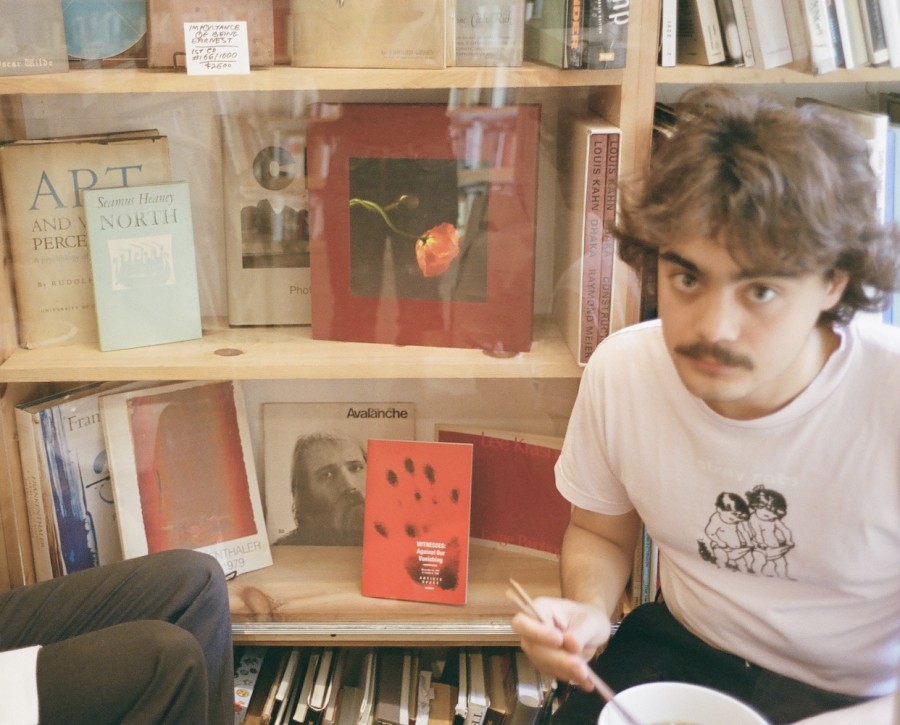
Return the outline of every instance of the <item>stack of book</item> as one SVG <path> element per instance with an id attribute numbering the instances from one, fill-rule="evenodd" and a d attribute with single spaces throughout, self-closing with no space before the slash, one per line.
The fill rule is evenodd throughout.
<path id="1" fill-rule="evenodd" d="M 841 68 L 849 69 L 868 66 L 900 67 L 900 7 L 894 0 L 662 0 L 660 64 L 664 66 L 683 64 L 751 66 L 765 69 L 785 66 L 813 74 L 826 73 Z"/>

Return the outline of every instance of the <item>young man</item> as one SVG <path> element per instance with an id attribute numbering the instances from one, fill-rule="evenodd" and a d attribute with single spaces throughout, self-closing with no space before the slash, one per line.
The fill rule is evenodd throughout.
<path id="1" fill-rule="evenodd" d="M 886 722 L 897 680 L 900 634 L 900 329 L 853 317 L 859 310 L 878 310 L 898 281 L 900 239 L 877 220 L 875 182 L 864 141 L 814 106 L 795 108 L 707 88 L 685 98 L 675 136 L 659 146 L 644 182 L 623 188 L 618 234 L 622 258 L 636 266 L 658 260 L 658 320 L 628 328 L 603 341 L 587 365 L 557 468 L 557 487 L 574 504 L 561 559 L 563 599 L 539 598 L 536 605 L 554 626 L 544 626 L 519 614 L 512 619 L 526 652 L 539 669 L 578 686 L 556 714 L 558 723 L 594 723 L 603 703 L 585 677 L 592 657 L 605 648 L 593 667 L 615 690 L 652 680 L 684 680 L 724 690 L 747 702 L 778 724 L 882 697 Z M 641 520 L 659 546 L 663 602 L 640 606 L 610 639 L 610 619 L 628 577 Z"/>
<path id="2" fill-rule="evenodd" d="M 145 723 L 179 723 L 225 725 L 233 721 L 233 654 L 229 603 L 222 568 L 213 557 L 195 551 L 173 550 L 86 570 L 0 594 L 0 721 L 7 725 L 55 725 Z"/>

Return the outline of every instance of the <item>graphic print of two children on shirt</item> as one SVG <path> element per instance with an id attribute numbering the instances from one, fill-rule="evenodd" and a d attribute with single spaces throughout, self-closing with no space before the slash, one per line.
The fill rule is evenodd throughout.
<path id="1" fill-rule="evenodd" d="M 698 549 L 701 558 L 718 566 L 737 571 L 789 579 L 787 553 L 794 545 L 792 534 L 783 521 L 787 508 L 786 500 L 780 493 L 759 484 L 746 494 L 746 501 L 741 495 L 724 491 L 717 496 L 715 504 L 716 510 L 710 517 L 705 530 L 706 539 L 698 539 Z"/>

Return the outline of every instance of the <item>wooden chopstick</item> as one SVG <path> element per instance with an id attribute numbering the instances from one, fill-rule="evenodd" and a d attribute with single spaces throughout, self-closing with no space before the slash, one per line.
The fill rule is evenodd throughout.
<path id="1" fill-rule="evenodd" d="M 509 582 L 512 588 L 506 590 L 507 597 L 516 604 L 520 611 L 539 622 L 549 625 L 553 624 L 537 610 L 532 599 L 525 589 L 516 581 L 510 577 Z M 641 725 L 615 698 L 615 691 L 589 667 L 588 676 L 592 685 L 606 701 L 616 708 L 629 725 Z"/>

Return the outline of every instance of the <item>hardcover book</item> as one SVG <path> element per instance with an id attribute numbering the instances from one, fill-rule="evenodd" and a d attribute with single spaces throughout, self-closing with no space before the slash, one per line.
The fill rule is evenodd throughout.
<path id="1" fill-rule="evenodd" d="M 185 51 L 184 24 L 195 22 L 214 22 L 243 21 L 247 23 L 248 46 L 250 65 L 254 67 L 273 66 L 275 53 L 273 0 L 147 0 L 147 15 L 148 65 L 152 68 L 173 68 L 185 66 Z"/>
<path id="2" fill-rule="evenodd" d="M 101 351 L 106 351 L 195 339 L 202 336 L 199 294 L 194 242 L 190 190 L 187 183 L 179 182 L 107 189 L 85 189 L 82 198 L 87 228 Z"/>
<path id="3" fill-rule="evenodd" d="M 462 605 L 466 603 L 467 589 L 472 467 L 472 445 L 423 441 L 392 441 L 373 439 L 368 444 L 365 525 L 363 540 L 361 593 L 365 596 L 414 601 Z"/>
<path id="4" fill-rule="evenodd" d="M 678 64 L 715 65 L 724 62 L 726 58 L 721 26 L 715 6 L 714 0 L 678 0 L 676 39 L 676 55 Z"/>
<path id="5" fill-rule="evenodd" d="M 576 118 L 568 141 L 571 145 L 569 174 L 570 188 L 566 242 L 557 245 L 556 274 L 557 283 L 553 311 L 562 333 L 578 364 L 585 365 L 596 346 L 611 332 L 621 325 L 614 323 L 613 298 L 613 271 L 618 261 L 612 230 L 616 218 L 619 160 L 620 128 L 600 117 Z"/>
<path id="6" fill-rule="evenodd" d="M 68 58 L 62 8 L 60 0 L 0 0 L 0 17 L 2 21 L 0 28 L 0 75 L 25 75 L 63 72 L 68 70 Z"/>
<path id="7" fill-rule="evenodd" d="M 96 311 L 81 195 L 85 189 L 129 186 L 171 181 L 168 140 L 154 131 L 0 143 L 0 180 L 5 208 L 19 318 L 19 344 L 29 348 L 59 344 L 92 343 L 98 340 Z"/>
<path id="8" fill-rule="evenodd" d="M 292 49 L 292 65 L 300 67 L 402 68 L 445 68 L 446 21 L 446 2 L 430 0 L 291 0 L 291 10 L 293 34 Z"/>
<path id="9" fill-rule="evenodd" d="M 310 121 L 308 138 L 312 280 L 312 338 L 432 346 L 477 348 L 496 353 L 527 351 L 531 344 L 533 303 L 537 148 L 540 114 L 538 106 L 468 107 L 450 110 L 443 104 L 344 104 L 318 107 Z"/>
<path id="10" fill-rule="evenodd" d="M 206 552 L 216 557 L 226 574 L 239 574 L 272 564 L 263 515 L 241 385 L 234 381 L 172 383 L 135 391 L 111 394 L 101 398 L 101 412 L 123 554 L 126 559 L 162 550 L 185 548 Z"/>
<path id="11" fill-rule="evenodd" d="M 237 326 L 311 324 L 310 260 L 306 170 L 306 120 L 301 118 L 249 116 L 223 116 L 222 123 L 224 178 L 225 235 L 229 324 Z"/>
<path id="12" fill-rule="evenodd" d="M 415 438 L 415 406 L 411 403 L 358 402 L 332 403 L 279 402 L 262 404 L 264 452 L 264 484 L 267 531 L 272 544 L 361 545 L 366 481 L 366 446 L 370 438 L 409 440 Z"/>
<path id="13" fill-rule="evenodd" d="M 28 497 L 37 578 L 46 579 L 122 559 L 99 407 L 100 395 L 129 388 L 137 384 L 93 383 L 19 405 L 15 411 L 23 469 Z"/>
<path id="14" fill-rule="evenodd" d="M 620 0 L 586 0 L 586 8 L 584 16 L 584 67 L 590 69 L 624 68 L 626 59 L 628 27 L 629 23 L 630 3 L 624 3 Z"/>
<path id="15" fill-rule="evenodd" d="M 455 0 L 454 27 L 455 48 L 453 64 L 457 66 L 495 66 L 508 67 L 521 66 L 523 59 L 523 44 L 525 5 L 524 0 L 496 0 L 486 3 L 475 0 Z"/>
<path id="16" fill-rule="evenodd" d="M 542 551 L 555 555 L 560 553 L 563 534 L 569 522 L 570 505 L 556 490 L 554 468 L 561 450 L 562 438 L 527 434 L 511 431 L 445 424 L 437 424 L 434 437 L 441 442 L 472 445 L 472 490 L 471 537 Z"/>

